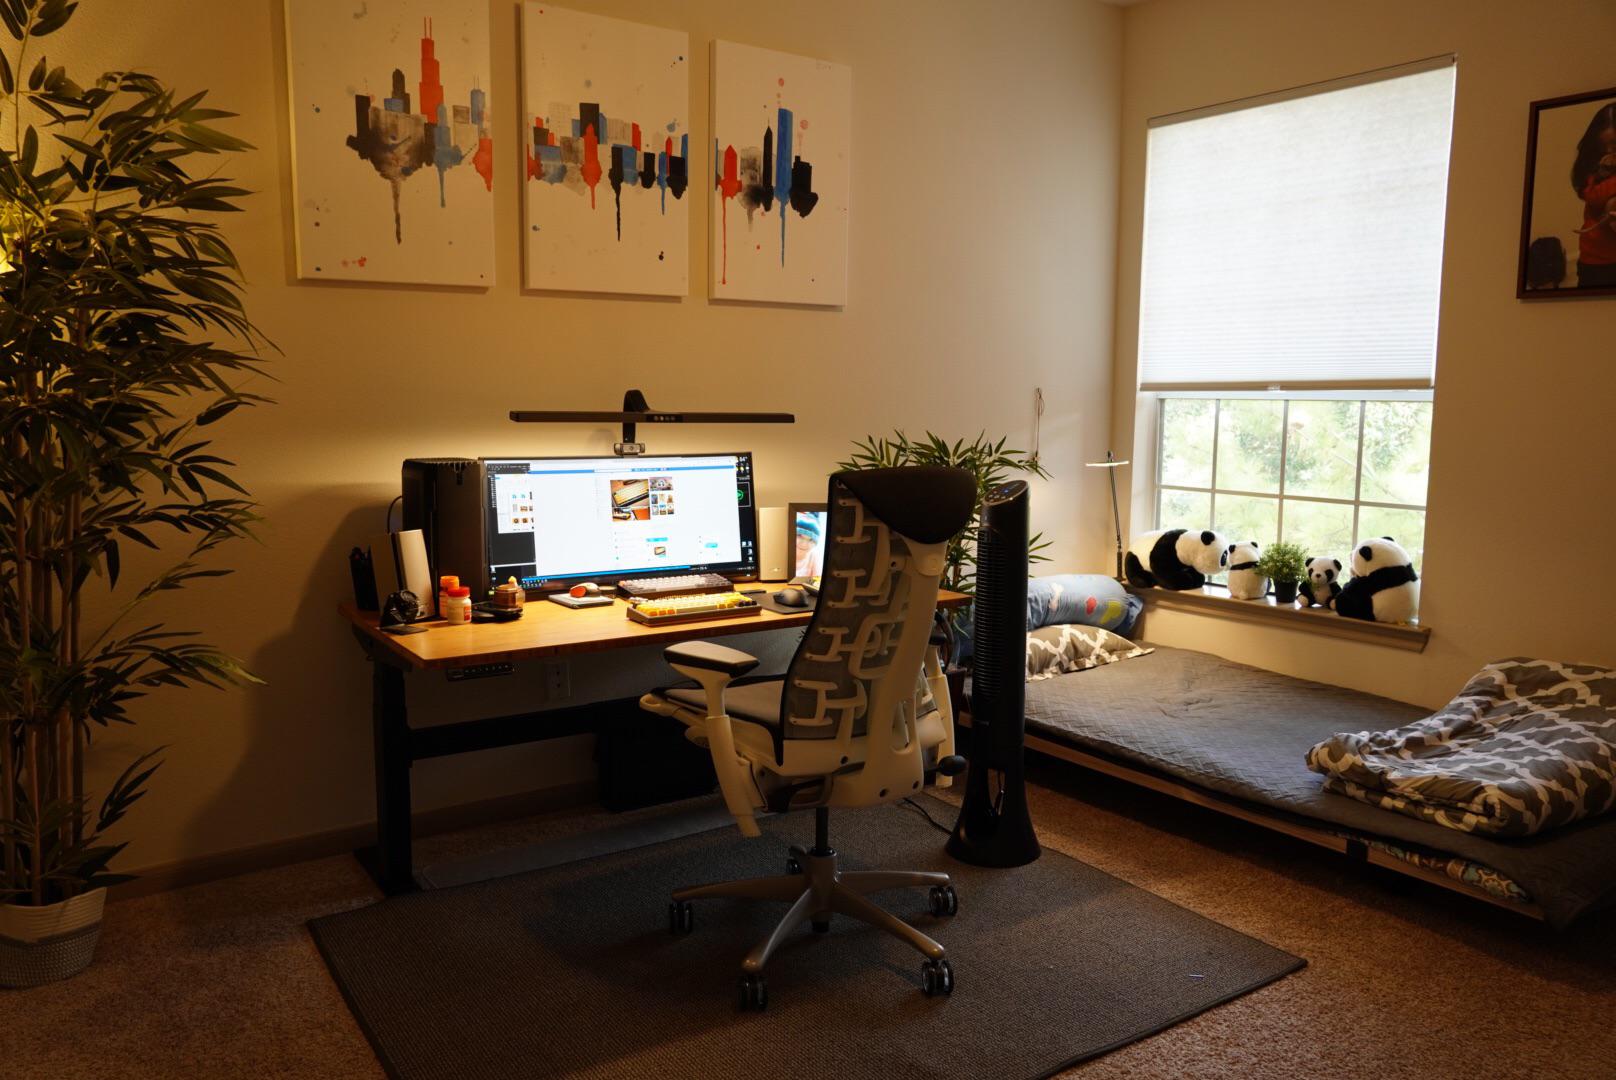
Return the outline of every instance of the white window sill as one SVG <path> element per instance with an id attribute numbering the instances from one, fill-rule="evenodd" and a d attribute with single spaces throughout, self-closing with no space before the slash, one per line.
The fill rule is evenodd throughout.
<path id="1" fill-rule="evenodd" d="M 1361 641 L 1416 652 L 1423 652 L 1430 634 L 1429 628 L 1415 624 L 1388 624 L 1345 618 L 1325 609 L 1276 604 L 1271 596 L 1258 600 L 1233 599 L 1223 586 L 1209 585 L 1197 590 L 1176 591 L 1154 588 L 1140 589 L 1129 586 L 1129 590 L 1144 599 L 1147 611 L 1154 607 L 1287 628 L 1334 637 Z"/>

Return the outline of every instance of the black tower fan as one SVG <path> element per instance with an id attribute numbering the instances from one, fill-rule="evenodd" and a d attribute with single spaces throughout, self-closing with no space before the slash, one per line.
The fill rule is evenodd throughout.
<path id="1" fill-rule="evenodd" d="M 974 613 L 969 771 L 962 809 L 946 849 L 962 862 L 991 867 L 1014 867 L 1035 861 L 1041 854 L 1026 802 L 1023 752 L 1029 548 L 1029 497 L 1027 483 L 1017 480 L 995 487 L 983 501 L 977 555 L 977 584 Z"/>

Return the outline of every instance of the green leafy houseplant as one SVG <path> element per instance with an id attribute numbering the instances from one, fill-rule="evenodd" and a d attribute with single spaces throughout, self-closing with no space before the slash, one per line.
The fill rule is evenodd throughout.
<path id="1" fill-rule="evenodd" d="M 234 210 L 245 191 L 216 176 L 193 176 L 197 157 L 209 165 L 248 144 L 209 125 L 232 114 L 201 107 L 203 93 L 180 98 L 151 75 L 115 70 L 82 87 L 42 55 L 43 41 L 66 25 L 78 5 L 68 0 L 0 0 L 0 21 L 11 41 L 0 52 L 0 500 L 0 905 L 49 906 L 122 879 L 107 869 L 122 847 L 103 835 L 142 796 L 157 750 L 131 762 L 94 808 L 85 787 L 85 757 L 97 729 L 130 721 L 130 704 L 157 688 L 255 681 L 236 660 L 183 631 L 135 617 L 150 598 L 230 571 L 205 567 L 203 557 L 226 540 L 246 535 L 255 519 L 252 504 L 202 430 L 237 408 L 266 400 L 237 385 L 259 369 L 262 339 L 243 312 L 238 262 L 210 214 Z M 176 562 L 136 587 L 120 579 L 120 554 L 130 543 L 153 549 L 172 536 L 186 545 Z"/>
<path id="2" fill-rule="evenodd" d="M 1276 601 L 1280 603 L 1292 603 L 1296 600 L 1298 584 L 1305 578 L 1305 554 L 1300 546 L 1286 542 L 1276 542 L 1263 550 L 1257 562 L 1256 573 L 1272 580 Z"/>
<path id="3" fill-rule="evenodd" d="M 915 442 L 899 429 L 891 438 L 870 436 L 856 442 L 852 456 L 836 466 L 841 470 L 909 466 L 945 466 L 962 468 L 972 473 L 976 481 L 978 497 L 969 523 L 949 542 L 941 584 L 944 589 L 974 595 L 980 503 L 989 491 L 1010 479 L 1014 474 L 1023 473 L 1047 479 L 1049 474 L 1033 457 L 1022 451 L 1005 449 L 1005 438 L 989 442 L 981 432 L 969 444 L 960 439 L 951 444 L 928 431 L 924 439 Z M 1041 551 L 1049 546 L 1039 533 L 1032 538 L 1029 550 L 1030 562 L 1047 561 Z"/>

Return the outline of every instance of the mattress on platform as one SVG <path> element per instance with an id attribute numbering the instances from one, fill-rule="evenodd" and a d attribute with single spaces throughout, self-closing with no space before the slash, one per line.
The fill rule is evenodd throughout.
<path id="1" fill-rule="evenodd" d="M 1609 903 L 1616 891 L 1616 815 L 1596 818 L 1532 837 L 1505 840 L 1464 833 L 1324 791 L 1321 777 L 1306 768 L 1307 749 L 1336 732 L 1391 729 L 1430 714 L 1430 709 L 1342 688 L 1301 680 L 1194 651 L 1157 646 L 1151 654 L 1027 684 L 1027 732 L 1179 780 L 1244 804 L 1377 841 L 1397 850 L 1407 845 L 1473 865 L 1480 879 L 1493 872 L 1529 897 L 1552 925 L 1565 926 L 1583 912 Z"/>

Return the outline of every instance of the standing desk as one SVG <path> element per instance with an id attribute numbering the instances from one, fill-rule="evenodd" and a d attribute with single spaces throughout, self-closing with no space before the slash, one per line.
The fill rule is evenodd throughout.
<path id="1" fill-rule="evenodd" d="M 411 769 L 415 761 L 595 732 L 603 702 L 413 728 L 408 723 L 406 675 L 423 671 L 445 671 L 451 679 L 510 674 L 516 664 L 591 653 L 807 626 L 812 617 L 811 609 L 785 614 L 766 609 L 757 614 L 655 627 L 629 620 L 622 602 L 574 610 L 543 600 L 525 604 L 523 618 L 509 622 L 448 626 L 440 621 L 423 623 L 424 633 L 399 636 L 380 631 L 378 613 L 358 610 L 350 601 L 337 605 L 372 664 L 372 714 L 377 815 L 377 843 L 354 853 L 386 895 L 418 890 L 413 863 L 411 811 Z M 970 602 L 968 596 L 945 591 L 939 594 L 939 609 L 956 609 Z M 773 591 L 784 583 L 762 583 Z"/>

